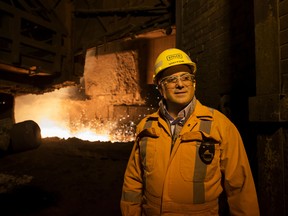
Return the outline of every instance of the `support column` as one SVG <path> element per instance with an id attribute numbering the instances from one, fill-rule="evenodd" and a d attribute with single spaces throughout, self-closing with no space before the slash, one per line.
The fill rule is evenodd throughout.
<path id="1" fill-rule="evenodd" d="M 257 134 L 258 176 L 257 188 L 261 215 L 287 215 L 287 191 L 288 183 L 287 179 L 288 167 L 288 161 L 286 153 L 288 152 L 288 105 L 287 90 L 283 87 L 287 86 L 287 79 L 284 79 L 285 75 L 283 70 L 281 70 L 281 59 L 280 55 L 281 39 L 279 12 L 281 4 L 278 0 L 270 0 L 266 1 L 258 0 L 254 0 L 255 32 L 256 74 L 256 96 L 249 98 L 249 119 L 255 126 L 255 130 Z"/>

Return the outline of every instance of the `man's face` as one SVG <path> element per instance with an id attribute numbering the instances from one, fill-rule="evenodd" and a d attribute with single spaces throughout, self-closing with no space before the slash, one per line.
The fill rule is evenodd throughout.
<path id="1" fill-rule="evenodd" d="M 193 99 L 195 92 L 195 83 L 194 76 L 189 73 L 185 72 L 179 72 L 172 74 L 173 75 L 163 77 L 159 82 L 159 90 L 162 95 L 166 101 L 169 110 L 169 106 L 172 107 L 177 107 L 182 108 L 189 104 L 189 102 Z"/>

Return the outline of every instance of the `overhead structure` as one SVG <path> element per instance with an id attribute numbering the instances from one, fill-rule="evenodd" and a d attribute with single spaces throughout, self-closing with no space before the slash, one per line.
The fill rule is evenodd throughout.
<path id="1" fill-rule="evenodd" d="M 71 6 L 65 1 L 56 1 L 49 0 L 45 2 L 36 0 L 31 1 L 27 0 L 0 0 L 0 79 L 1 83 L 0 92 L 11 94 L 34 93 L 41 93 L 51 88 L 56 83 L 61 83 L 65 80 L 75 80 L 72 62 L 71 41 L 71 26 L 67 23 L 71 22 Z M 59 17 L 59 9 L 64 14 Z"/>

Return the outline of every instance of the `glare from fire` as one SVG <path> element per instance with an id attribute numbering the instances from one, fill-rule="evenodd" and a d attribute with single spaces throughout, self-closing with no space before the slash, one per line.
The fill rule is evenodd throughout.
<path id="1" fill-rule="evenodd" d="M 134 140 L 134 123 L 131 121 L 121 124 L 121 118 L 118 122 L 108 121 L 104 122 L 103 120 L 97 119 L 82 119 L 79 115 L 85 111 L 75 108 L 75 104 L 85 104 L 85 100 L 71 102 L 71 92 L 74 92 L 74 87 L 68 87 L 40 95 L 35 95 L 31 94 L 27 95 L 19 96 L 15 98 L 15 123 L 27 120 L 33 120 L 40 126 L 42 138 L 53 137 L 57 137 L 65 139 L 75 137 L 83 140 L 94 141 L 128 142 Z"/>

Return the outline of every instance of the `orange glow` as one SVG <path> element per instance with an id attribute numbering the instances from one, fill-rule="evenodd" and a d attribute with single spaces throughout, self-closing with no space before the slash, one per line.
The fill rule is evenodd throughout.
<path id="1" fill-rule="evenodd" d="M 132 127 L 133 125 L 133 121 L 130 125 L 119 128 L 116 122 L 110 121 L 106 123 L 96 119 L 81 119 L 82 115 L 85 115 L 85 110 L 79 110 L 80 107 L 87 102 L 84 100 L 71 102 L 71 92 L 75 92 L 75 87 L 70 87 L 39 95 L 32 95 L 32 94 L 21 96 L 15 98 L 15 123 L 27 120 L 33 120 L 40 126 L 42 138 L 53 137 L 57 137 L 65 139 L 75 137 L 83 140 L 94 141 L 128 142 L 134 140 L 134 135 Z M 75 104 L 80 106 L 75 108 Z"/>

